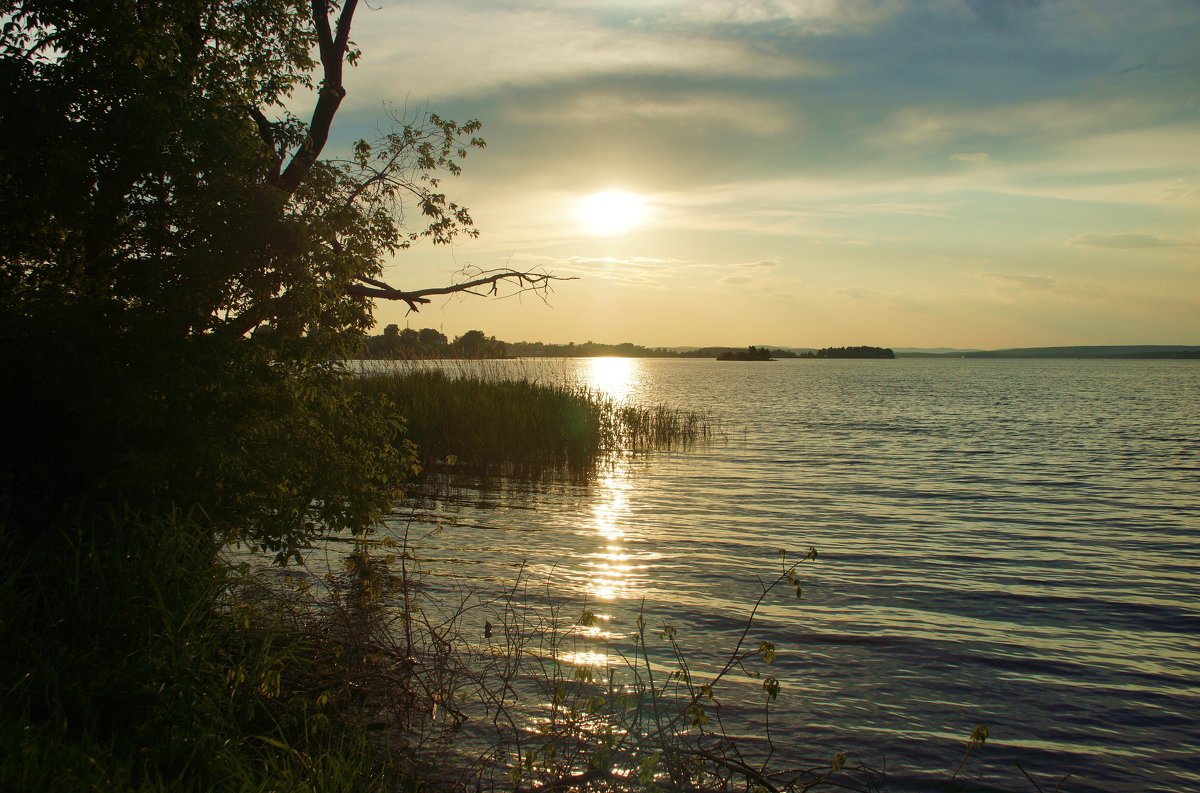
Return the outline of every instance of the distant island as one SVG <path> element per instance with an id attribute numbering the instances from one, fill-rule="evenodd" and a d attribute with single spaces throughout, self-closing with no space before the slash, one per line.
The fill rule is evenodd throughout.
<path id="1" fill-rule="evenodd" d="M 810 354 L 800 354 L 796 357 L 826 358 L 835 359 L 895 359 L 896 355 L 891 348 L 885 348 L 866 346 L 855 346 L 853 347 L 840 347 L 819 349 Z"/>

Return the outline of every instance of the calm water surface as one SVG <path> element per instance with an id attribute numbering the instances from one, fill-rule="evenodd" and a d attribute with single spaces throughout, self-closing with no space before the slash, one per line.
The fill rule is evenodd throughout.
<path id="1" fill-rule="evenodd" d="M 777 644 L 776 674 L 784 686 L 771 724 L 785 764 L 844 751 L 916 789 L 954 769 L 972 726 L 987 724 L 992 737 L 968 768 L 1004 789 L 1032 790 L 1013 762 L 1017 761 L 1048 791 L 1068 772 L 1064 790 L 1200 790 L 1200 365 L 1190 362 L 908 360 L 739 362 L 594 359 L 498 364 L 528 376 L 576 379 L 620 399 L 710 412 L 723 423 L 728 440 L 700 450 L 653 454 L 626 461 L 585 487 L 564 485 L 501 498 L 480 492 L 458 508 L 458 524 L 425 541 L 420 553 L 446 575 L 478 581 L 511 582 L 522 564 L 533 579 L 604 614 L 614 636 L 627 635 L 643 602 L 651 626 L 673 623 L 697 666 L 716 664 L 733 645 L 761 584 L 779 569 L 778 549 L 819 549 L 819 560 L 803 567 L 804 599 L 771 598 L 752 635 Z M 746 701 L 761 701 L 757 682 L 748 681 Z"/>

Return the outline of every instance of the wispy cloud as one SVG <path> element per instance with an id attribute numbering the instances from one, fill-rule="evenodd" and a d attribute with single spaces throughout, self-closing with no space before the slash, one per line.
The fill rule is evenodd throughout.
<path id="1" fill-rule="evenodd" d="M 1088 234 L 1078 235 L 1069 239 L 1068 243 L 1082 246 L 1121 249 L 1130 249 L 1176 247 L 1197 244 L 1174 239 L 1167 239 L 1154 234 L 1142 232 L 1130 233 Z"/>
<path id="2" fill-rule="evenodd" d="M 531 260 L 559 275 L 599 279 L 616 282 L 626 287 L 649 288 L 663 288 L 663 282 L 674 277 L 680 269 L 694 265 L 694 263 L 681 259 L 635 256 L 621 257 L 570 256 L 558 257 L 534 256 L 527 253 L 512 257 L 517 262 Z"/>
<path id="3" fill-rule="evenodd" d="M 626 125 L 633 123 L 710 126 L 745 135 L 771 136 L 795 129 L 800 123 L 794 107 L 780 101 L 721 93 L 704 93 L 664 92 L 656 94 L 625 89 L 576 93 L 565 99 L 554 97 L 538 103 L 527 102 L 511 108 L 506 112 L 509 118 L 520 123 L 535 125 L 576 125 L 590 127 L 599 124 L 619 123 Z"/>
<path id="4" fill-rule="evenodd" d="M 719 264 L 711 263 L 702 266 L 712 271 L 716 283 L 722 286 L 735 287 L 744 290 L 748 288 L 772 288 L 779 282 L 777 271 L 780 265 L 779 259 L 775 259 Z"/>
<path id="5" fill-rule="evenodd" d="M 833 205 L 830 210 L 841 214 L 855 216 L 886 215 L 898 215 L 932 217 L 954 217 L 954 205 L 948 202 L 909 200 L 880 201 L 876 200 L 863 200 L 854 202 L 846 202 Z"/>
<path id="6" fill-rule="evenodd" d="M 845 287 L 833 290 L 833 293 L 841 297 L 848 298 L 855 301 L 872 300 L 878 299 L 884 296 L 880 291 L 861 287 Z"/>
<path id="7" fill-rule="evenodd" d="M 1122 127 L 1141 126 L 1168 113 L 1171 109 L 1168 105 L 1147 99 L 1116 98 L 1112 99 L 1074 100 L 1055 99 L 1008 103 L 983 107 L 938 106 L 908 106 L 896 111 L 869 140 L 879 146 L 909 145 L 952 142 L 964 138 L 1005 138 L 1034 139 L 1044 142 Z"/>
<path id="8" fill-rule="evenodd" d="M 801 33 L 811 35 L 828 35 L 842 33 L 862 33 L 875 27 L 904 7 L 898 0 L 690 0 L 675 0 L 665 5 L 675 6 L 683 17 L 709 24 L 755 25 L 784 24 Z"/>
<path id="9" fill-rule="evenodd" d="M 380 95 L 398 101 L 415 89 L 418 101 L 456 96 L 479 96 L 499 86 L 529 86 L 553 84 L 592 77 L 622 75 L 685 75 L 690 79 L 721 77 L 781 78 L 821 73 L 825 68 L 801 55 L 784 53 L 751 38 L 722 37 L 707 31 L 656 30 L 629 24 L 624 20 L 608 24 L 599 12 L 550 6 L 486 7 L 426 1 L 365 13 L 355 37 L 364 52 L 364 59 L 349 85 L 376 103 Z M 420 30 L 422 35 L 396 35 L 400 30 Z M 358 101 L 353 89 L 347 101 Z"/>
<path id="10" fill-rule="evenodd" d="M 964 4 L 982 20 L 984 25 L 994 30 L 1003 30 L 1008 28 L 1020 12 L 1037 8 L 1043 4 L 1043 0 L 963 0 Z"/>
<path id="11" fill-rule="evenodd" d="M 1090 284 L 1067 282 L 1051 276 L 1005 273 L 985 272 L 978 274 L 990 287 L 995 296 L 1006 302 L 1041 302 L 1048 301 L 1071 302 L 1093 302 L 1106 300 L 1110 296 L 1107 290 Z"/>

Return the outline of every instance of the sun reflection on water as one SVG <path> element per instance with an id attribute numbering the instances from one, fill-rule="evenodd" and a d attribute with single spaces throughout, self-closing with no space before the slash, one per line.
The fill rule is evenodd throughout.
<path id="1" fill-rule="evenodd" d="M 572 640 L 556 653 L 559 660 L 575 667 L 606 668 L 614 661 L 607 643 L 623 638 L 620 629 L 613 630 L 613 613 L 619 602 L 632 597 L 646 566 L 629 547 L 630 524 L 633 512 L 630 500 L 633 493 L 633 485 L 627 463 L 617 462 L 597 476 L 594 485 L 592 508 L 581 529 L 584 534 L 594 538 L 594 549 L 582 562 L 582 589 L 588 603 L 602 608 L 609 613 L 599 613 L 600 608 L 588 607 L 593 617 L 588 624 L 577 625 L 572 632 Z M 641 374 L 640 361 L 624 358 L 590 358 L 579 372 L 582 384 L 597 395 L 618 402 L 628 402 L 637 385 Z"/>
<path id="2" fill-rule="evenodd" d="M 598 492 L 597 499 L 592 511 L 591 527 L 603 542 L 600 548 L 591 554 L 586 565 L 590 574 L 588 590 L 589 597 L 609 602 L 624 598 L 629 587 L 634 568 L 624 543 L 628 518 L 631 511 L 627 493 L 631 486 L 624 466 L 618 463 L 612 470 L 600 478 L 597 484 Z"/>
<path id="3" fill-rule="evenodd" d="M 623 638 L 620 628 L 614 629 L 613 610 L 619 610 L 618 602 L 631 599 L 646 566 L 628 546 L 632 513 L 630 498 L 633 486 L 626 464 L 617 463 L 596 479 L 593 504 L 582 529 L 595 540 L 594 550 L 581 561 L 582 589 L 588 605 L 584 607 L 591 615 L 590 620 L 574 627 L 571 640 L 556 653 L 559 660 L 575 667 L 608 668 L 614 660 L 607 643 Z"/>
<path id="4" fill-rule="evenodd" d="M 606 397 L 619 402 L 628 400 L 639 375 L 639 361 L 629 358 L 597 357 L 588 359 L 583 375 L 588 388 Z"/>

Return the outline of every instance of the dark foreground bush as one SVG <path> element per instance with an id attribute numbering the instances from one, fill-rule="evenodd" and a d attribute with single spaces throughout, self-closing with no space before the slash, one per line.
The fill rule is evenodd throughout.
<path id="1" fill-rule="evenodd" d="M 282 790 L 333 791 L 385 789 L 388 771 L 358 721 L 330 710 L 328 692 L 310 684 L 323 678 L 313 640 L 289 621 L 281 600 L 254 601 L 234 569 L 216 560 L 217 547 L 198 528 L 197 518 L 182 516 L 153 520 L 113 512 L 86 527 L 46 525 L 49 549 L 72 548 L 70 558 L 52 557 L 37 547 L 17 547 L 6 525 L 0 525 L 3 578 L 0 583 L 0 787 L 4 791 L 100 790 Z"/>

